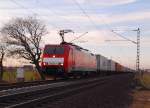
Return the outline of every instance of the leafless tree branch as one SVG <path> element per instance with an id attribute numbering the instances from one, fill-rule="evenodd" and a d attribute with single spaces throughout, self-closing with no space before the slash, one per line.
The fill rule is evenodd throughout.
<path id="1" fill-rule="evenodd" d="M 2 30 L 1 29 L 3 36 L 4 36 L 8 37 L 6 39 L 6 43 L 10 46 L 14 46 L 13 47 L 10 51 L 9 49 L 10 55 L 14 55 L 20 57 L 22 57 L 26 59 L 31 61 L 35 65 L 37 69 L 40 73 L 42 77 L 42 75 L 40 71 L 39 61 L 41 53 L 40 45 L 42 40 L 42 35 L 43 37 L 46 33 L 47 34 L 46 26 L 40 21 L 38 19 L 31 17 L 29 17 L 24 19 L 22 18 L 17 18 L 13 20 L 4 26 Z"/>

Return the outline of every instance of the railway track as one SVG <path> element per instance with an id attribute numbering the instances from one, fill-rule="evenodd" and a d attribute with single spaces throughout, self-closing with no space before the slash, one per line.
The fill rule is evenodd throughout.
<path id="1" fill-rule="evenodd" d="M 111 81 L 112 80 L 119 75 L 115 76 L 115 75 L 113 76 L 106 77 L 100 78 L 101 77 L 97 78 L 83 79 L 76 81 L 71 81 L 65 82 L 67 81 L 62 82 L 58 82 L 56 83 L 39 85 L 28 87 L 19 88 L 7 90 L 0 91 L 1 96 L 0 97 L 0 108 L 18 108 L 37 107 L 43 107 L 45 108 L 45 105 L 48 103 L 52 101 L 56 101 L 56 100 L 64 97 L 69 95 L 73 95 L 75 93 L 82 92 L 80 91 L 95 87 L 96 86 L 104 84 Z"/>
<path id="2" fill-rule="evenodd" d="M 56 80 L 46 80 L 34 81 L 26 82 L 12 83 L 8 83 L 0 84 L 0 91 L 5 90 L 16 88 L 26 87 L 38 85 L 45 84 L 53 83 L 65 81 L 64 80 L 63 78 L 60 78 Z M 68 82 L 68 80 L 71 81 L 78 80 L 76 79 L 71 79 L 71 78 L 67 80 Z M 87 78 L 89 78 L 88 76 Z"/>
<path id="3" fill-rule="evenodd" d="M 16 88 L 26 87 L 31 86 L 45 84 L 53 83 L 65 81 L 64 80 L 63 78 L 60 78 L 56 80 L 43 80 L 37 81 L 23 82 L 15 83 L 11 83 L 7 84 L 9 83 L 0 84 L 0 91 L 5 90 Z M 67 80 L 71 81 L 77 80 L 79 79 L 70 78 L 68 79 L 66 80 L 69 81 Z M 85 78 L 90 78 L 90 76 L 89 76 Z M 91 76 L 94 77 L 98 77 L 96 76 Z"/>
<path id="4" fill-rule="evenodd" d="M 39 81 L 25 82 L 16 83 L 6 84 L 0 84 L 0 91 L 3 90 L 11 89 L 16 88 L 26 87 L 31 86 L 43 84 L 54 83 L 55 82 L 59 82 L 63 80 L 61 79 L 59 80 L 55 80 L 57 81 L 51 80 L 47 80 L 41 81 L 43 80 Z"/>

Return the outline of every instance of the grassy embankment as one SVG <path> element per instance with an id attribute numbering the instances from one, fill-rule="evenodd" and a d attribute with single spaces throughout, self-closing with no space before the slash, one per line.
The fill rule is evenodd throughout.
<path id="1" fill-rule="evenodd" d="M 142 86 L 147 89 L 150 89 L 150 72 L 144 72 L 142 76 L 141 74 L 140 81 Z"/>
<path id="2" fill-rule="evenodd" d="M 40 78 L 39 74 L 37 72 L 31 71 L 28 71 L 24 72 L 24 80 L 26 81 L 30 81 L 39 80 Z M 3 80 L 11 83 L 17 82 L 16 73 L 17 72 L 4 72 L 3 76 Z"/>

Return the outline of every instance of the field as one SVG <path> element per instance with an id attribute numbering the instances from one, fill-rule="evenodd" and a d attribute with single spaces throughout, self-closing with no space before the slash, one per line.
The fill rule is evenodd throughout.
<path id="1" fill-rule="evenodd" d="M 10 72 L 7 71 L 5 72 L 4 72 L 3 76 L 3 80 L 11 83 L 17 82 L 16 73 L 15 71 L 8 71 Z M 25 71 L 24 74 L 24 81 L 30 81 L 39 80 L 40 78 L 40 77 L 38 73 L 33 71 Z"/>
<path id="2" fill-rule="evenodd" d="M 140 81 L 143 87 L 149 89 L 150 89 L 150 72 L 144 72 L 140 79 Z"/>
<path id="3" fill-rule="evenodd" d="M 132 95 L 133 99 L 132 105 L 128 108 L 150 108 L 150 72 L 143 72 L 141 76 L 140 74 L 139 78 L 138 76 L 141 86 L 137 87 L 134 91 Z"/>

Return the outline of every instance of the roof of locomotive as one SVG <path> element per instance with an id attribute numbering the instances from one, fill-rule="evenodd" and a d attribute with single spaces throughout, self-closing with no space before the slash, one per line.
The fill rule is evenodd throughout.
<path id="1" fill-rule="evenodd" d="M 44 46 L 69 46 L 67 45 L 72 46 L 80 50 L 86 51 L 92 54 L 94 53 L 92 53 L 88 50 L 81 47 L 72 43 L 64 42 L 63 42 L 59 44 L 48 44 Z"/>

